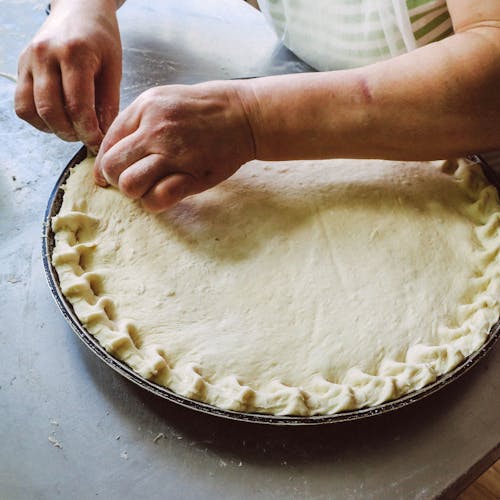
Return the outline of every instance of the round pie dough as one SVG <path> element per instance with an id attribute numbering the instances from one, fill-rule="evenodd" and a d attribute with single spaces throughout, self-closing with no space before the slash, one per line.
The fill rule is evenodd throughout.
<path id="1" fill-rule="evenodd" d="M 449 371 L 482 345 L 499 316 L 499 205 L 496 189 L 486 181 L 479 165 L 463 160 L 431 163 L 346 160 L 286 162 L 249 162 L 230 179 L 205 193 L 187 198 L 164 214 L 151 215 L 113 188 L 97 188 L 92 179 L 93 159 L 87 159 L 70 172 L 60 213 L 53 220 L 56 245 L 52 256 L 62 289 L 85 328 L 112 354 L 143 376 L 180 394 L 230 410 L 288 415 L 318 415 L 376 405 L 422 387 Z"/>

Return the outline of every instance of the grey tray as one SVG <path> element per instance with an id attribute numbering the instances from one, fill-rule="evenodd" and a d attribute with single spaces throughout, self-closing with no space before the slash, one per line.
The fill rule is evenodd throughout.
<path id="1" fill-rule="evenodd" d="M 83 343 L 99 358 L 109 366 L 128 379 L 149 392 L 173 402 L 194 410 L 225 418 L 255 423 L 281 425 L 316 425 L 358 420 L 398 410 L 424 398 L 441 389 L 461 376 L 486 355 L 500 336 L 500 321 L 493 326 L 486 342 L 481 349 L 472 354 L 453 370 L 439 377 L 432 383 L 421 389 L 389 402 L 373 407 L 341 412 L 336 414 L 306 417 L 296 416 L 280 416 L 256 413 L 248 413 L 226 410 L 181 396 L 167 388 L 143 378 L 126 365 L 109 354 L 83 326 L 75 314 L 72 306 L 62 294 L 57 274 L 52 264 L 51 258 L 54 245 L 54 236 L 51 226 L 51 218 L 58 213 L 62 203 L 63 193 L 61 188 L 65 183 L 71 168 L 85 159 L 87 152 L 83 146 L 73 157 L 62 172 L 50 195 L 44 217 L 42 241 L 42 253 L 44 269 L 51 293 L 67 322 Z M 470 157 L 480 163 L 487 178 L 498 188 L 500 184 L 494 172 L 480 156 Z"/>

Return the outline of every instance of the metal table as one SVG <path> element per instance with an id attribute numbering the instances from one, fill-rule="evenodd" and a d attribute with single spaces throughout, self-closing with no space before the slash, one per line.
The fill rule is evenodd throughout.
<path id="1" fill-rule="evenodd" d="M 0 76 L 0 371 L 0 499 L 105 498 L 191 499 L 232 498 L 450 498 L 499 457 L 500 351 L 497 347 L 464 377 L 425 401 L 396 413 L 358 422 L 311 428 L 281 428 L 231 422 L 188 411 L 152 396 L 120 377 L 90 353 L 70 330 L 52 300 L 42 272 L 40 242 L 43 209 L 58 174 L 78 147 L 32 129 L 17 119 L 12 109 L 14 83 Z M 307 66 L 282 47 L 259 13 L 239 0 L 187 0 L 172 2 L 130 0 L 120 11 L 125 60 L 122 102 L 124 106 L 149 86 L 307 70 Z M 0 72 L 14 75 L 18 54 L 43 20 L 45 2 L 37 0 L 7 0 L 2 2 L 0 17 Z"/>

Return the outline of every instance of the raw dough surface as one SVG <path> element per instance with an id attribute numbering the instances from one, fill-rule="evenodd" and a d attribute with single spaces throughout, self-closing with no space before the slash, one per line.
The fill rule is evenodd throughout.
<path id="1" fill-rule="evenodd" d="M 151 215 L 113 188 L 96 188 L 91 175 L 93 160 L 88 159 L 74 168 L 67 182 L 61 211 L 53 220 L 56 242 L 53 259 L 64 292 L 84 326 L 108 351 L 146 377 L 182 395 L 232 410 L 302 415 L 325 414 L 379 404 L 426 385 L 454 367 L 482 345 L 499 315 L 499 207 L 496 189 L 485 180 L 479 166 L 466 161 L 421 163 L 339 160 L 268 163 L 251 161 L 220 186 L 187 199 L 163 215 Z"/>

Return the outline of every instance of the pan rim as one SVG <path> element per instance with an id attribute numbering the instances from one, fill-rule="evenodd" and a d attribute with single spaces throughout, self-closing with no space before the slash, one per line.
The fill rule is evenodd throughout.
<path id="1" fill-rule="evenodd" d="M 451 371 L 436 378 L 434 382 L 394 400 L 388 401 L 376 406 L 330 414 L 309 416 L 281 415 L 274 415 L 263 413 L 240 412 L 221 408 L 182 396 L 165 387 L 143 378 L 124 363 L 109 354 L 84 327 L 77 318 L 71 305 L 61 292 L 57 274 L 52 264 L 51 255 L 54 238 L 51 226 L 51 220 L 59 208 L 57 204 L 62 198 L 62 187 L 68 176 L 71 168 L 81 162 L 88 155 L 84 145 L 74 155 L 60 174 L 49 196 L 43 220 L 42 245 L 42 258 L 45 275 L 51 294 L 67 323 L 80 340 L 102 361 L 125 378 L 147 391 L 171 402 L 196 411 L 227 419 L 251 423 L 290 426 L 317 425 L 356 421 L 383 414 L 394 412 L 424 399 L 440 390 L 463 375 L 490 351 L 500 336 L 500 320 L 491 328 L 486 341 L 481 348 L 467 357 Z M 498 190 L 500 183 L 494 171 L 480 155 L 470 155 L 470 159 L 477 162 L 481 165 L 486 176 Z"/>

